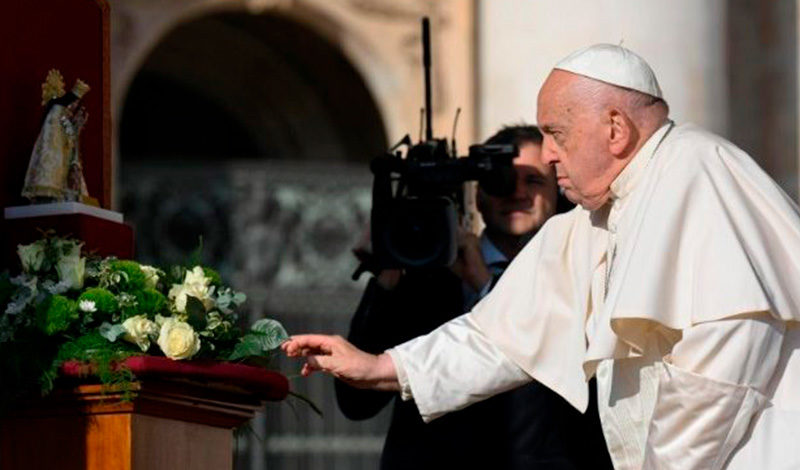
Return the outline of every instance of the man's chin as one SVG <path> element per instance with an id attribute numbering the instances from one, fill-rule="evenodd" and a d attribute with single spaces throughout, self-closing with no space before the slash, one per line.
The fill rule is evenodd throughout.
<path id="1" fill-rule="evenodd" d="M 519 237 L 524 236 L 531 232 L 536 230 L 537 224 L 533 221 L 529 219 L 523 220 L 516 219 L 509 221 L 505 224 L 504 231 L 507 235 Z"/>
<path id="2" fill-rule="evenodd" d="M 587 197 L 583 196 L 573 189 L 562 189 L 561 192 L 571 203 L 578 205 L 587 210 L 592 211 L 596 210 L 604 206 L 608 200 L 608 193 L 607 193 L 600 197 Z"/>
<path id="3" fill-rule="evenodd" d="M 571 203 L 583 206 L 583 199 L 578 193 L 571 189 L 567 189 L 561 188 L 560 191 L 562 195 L 568 199 Z"/>
<path id="4" fill-rule="evenodd" d="M 599 209 L 603 207 L 607 202 L 609 198 L 597 198 L 593 199 L 585 198 L 581 198 L 580 197 L 578 201 L 574 201 L 568 197 L 573 203 L 580 205 L 584 209 L 590 211 L 594 211 Z"/>

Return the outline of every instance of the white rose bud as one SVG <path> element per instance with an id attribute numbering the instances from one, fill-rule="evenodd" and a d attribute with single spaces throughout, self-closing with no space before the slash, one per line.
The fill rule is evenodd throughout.
<path id="1" fill-rule="evenodd" d="M 195 355 L 200 349 L 201 344 L 199 336 L 188 323 L 170 317 L 163 321 L 157 343 L 166 356 L 175 360 L 188 359 Z"/>
<path id="2" fill-rule="evenodd" d="M 187 285 L 196 284 L 204 286 L 208 286 L 210 283 L 210 278 L 206 277 L 204 272 L 201 266 L 196 266 L 191 270 L 187 270 L 184 280 L 184 284 Z"/>
<path id="3" fill-rule="evenodd" d="M 27 245 L 18 245 L 17 252 L 25 272 L 34 272 L 40 270 L 45 257 L 45 253 L 42 244 L 38 242 Z"/>
<path id="4" fill-rule="evenodd" d="M 67 284 L 70 289 L 82 289 L 84 284 L 86 258 L 80 257 L 82 258 L 70 257 L 63 257 L 57 262 L 56 269 L 59 277 L 59 281 Z"/>
<path id="5" fill-rule="evenodd" d="M 181 313 L 185 312 L 187 300 L 187 294 L 185 286 L 181 284 L 174 284 L 168 293 L 168 297 L 174 301 L 176 311 Z"/>
<path id="6" fill-rule="evenodd" d="M 145 265 L 141 265 L 140 267 L 145 276 L 145 287 L 155 289 L 159 280 L 158 269 L 152 266 Z"/>
<path id="7" fill-rule="evenodd" d="M 175 309 L 177 312 L 184 313 L 186 308 L 187 296 L 191 296 L 196 298 L 202 302 L 207 311 L 214 306 L 214 302 L 213 295 L 215 290 L 215 286 L 210 286 L 211 279 L 205 276 L 202 267 L 196 266 L 191 270 L 187 270 L 183 284 L 174 284 L 168 293 L 168 297 L 174 301 Z"/>
<path id="8" fill-rule="evenodd" d="M 158 325 L 143 315 L 138 315 L 129 318 L 122 323 L 122 327 L 126 330 L 122 339 L 135 344 L 145 353 L 150 347 L 150 338 L 158 335 L 159 331 Z"/>

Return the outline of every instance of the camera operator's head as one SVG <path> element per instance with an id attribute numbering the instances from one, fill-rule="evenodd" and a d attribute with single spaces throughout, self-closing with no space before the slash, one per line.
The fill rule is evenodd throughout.
<path id="1" fill-rule="evenodd" d="M 542 136 L 537 127 L 528 125 L 506 126 L 487 140 L 485 144 L 515 144 L 519 149 L 519 156 L 513 160 L 517 176 L 516 189 L 510 196 L 496 198 L 479 189 L 477 197 L 477 205 L 486 225 L 486 234 L 495 245 L 508 256 L 513 257 L 529 238 L 533 236 L 549 217 L 565 209 L 559 195 L 553 168 L 541 160 Z"/>

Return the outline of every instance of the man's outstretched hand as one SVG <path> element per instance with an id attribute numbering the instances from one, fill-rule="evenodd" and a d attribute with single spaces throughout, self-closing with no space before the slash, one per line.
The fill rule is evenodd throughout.
<path id="1" fill-rule="evenodd" d="M 293 336 L 280 346 L 288 357 L 305 357 L 306 361 L 301 370 L 302 376 L 308 376 L 315 371 L 325 372 L 357 388 L 365 388 L 388 391 L 399 391 L 400 389 L 394 364 L 390 356 L 386 353 L 375 355 L 364 352 L 354 346 L 345 339 L 339 336 L 317 335 L 310 334 Z"/>

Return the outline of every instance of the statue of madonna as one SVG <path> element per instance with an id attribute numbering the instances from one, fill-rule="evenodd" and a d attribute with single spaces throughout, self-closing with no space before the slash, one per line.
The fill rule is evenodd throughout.
<path id="1" fill-rule="evenodd" d="M 47 105 L 43 123 L 32 152 L 21 195 L 34 203 L 69 201 L 84 202 L 89 199 L 82 170 L 80 154 L 79 137 L 88 116 L 84 108 L 79 106 L 81 98 L 91 89 L 85 82 L 78 79 L 70 92 L 63 93 L 63 79 L 57 70 L 51 70 L 43 87 L 43 104 Z"/>

